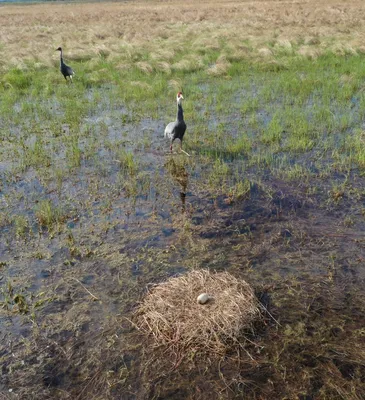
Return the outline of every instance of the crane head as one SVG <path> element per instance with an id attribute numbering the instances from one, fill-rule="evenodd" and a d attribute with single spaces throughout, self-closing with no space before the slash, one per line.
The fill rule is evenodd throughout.
<path id="1" fill-rule="evenodd" d="M 63 48 L 59 47 L 55 50 L 58 51 L 62 51 L 62 49 Z"/>
<path id="2" fill-rule="evenodd" d="M 177 95 L 177 101 L 179 105 L 181 103 L 181 99 L 182 100 L 184 99 L 182 93 L 183 92 L 178 92 Z"/>

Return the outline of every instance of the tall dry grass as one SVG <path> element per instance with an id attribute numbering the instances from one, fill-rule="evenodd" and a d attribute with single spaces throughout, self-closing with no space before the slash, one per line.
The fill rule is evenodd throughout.
<path id="1" fill-rule="evenodd" d="M 294 52 L 302 56 L 315 57 L 326 51 L 341 53 L 365 52 L 365 3 L 358 1 L 326 1 L 321 4 L 314 0 L 303 2 L 281 1 L 226 1 L 210 0 L 197 2 L 190 0 L 183 2 L 173 0 L 168 2 L 138 1 L 123 3 L 43 4 L 27 5 L 1 5 L 0 10 L 0 67 L 4 70 L 11 66 L 27 69 L 27 62 L 37 63 L 35 67 L 53 66 L 59 58 L 54 49 L 61 45 L 65 50 L 65 57 L 70 60 L 96 60 L 101 57 L 118 63 L 121 69 L 138 62 L 141 69 L 149 73 L 156 67 L 168 73 L 172 70 L 183 70 L 199 67 L 206 50 L 217 51 L 217 63 L 209 66 L 209 73 L 220 74 L 225 71 L 230 61 L 253 57 L 261 59 L 271 58 L 277 52 Z M 186 60 L 175 56 L 179 53 L 186 54 Z"/>

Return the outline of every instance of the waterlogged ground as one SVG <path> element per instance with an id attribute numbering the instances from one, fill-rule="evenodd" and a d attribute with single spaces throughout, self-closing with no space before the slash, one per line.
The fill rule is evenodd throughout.
<path id="1" fill-rule="evenodd" d="M 158 77 L 163 88 L 155 96 L 150 86 L 136 85 L 136 96 L 121 83 L 89 85 L 84 74 L 70 86 L 55 72 L 52 85 L 43 82 L 35 89 L 13 73 L 4 79 L 0 104 L 0 306 L 0 358 L 1 362 L 0 397 L 6 399 L 265 399 L 360 399 L 365 397 L 364 337 L 365 213 L 364 57 L 360 56 L 326 56 L 316 61 L 304 60 L 285 64 L 233 66 L 230 76 L 205 78 L 193 73 L 177 82 Z M 264 325 L 259 327 L 246 354 L 229 354 L 219 362 L 197 359 L 189 354 L 182 361 L 167 353 L 153 354 L 150 341 L 141 337 L 131 322 L 133 312 L 149 285 L 194 268 L 225 270 L 250 282 L 269 312 Z M 169 144 L 163 138 L 164 125 L 175 117 L 175 92 L 182 86 L 185 93 L 184 111 L 188 127 L 184 144 L 191 157 L 168 153 Z"/>

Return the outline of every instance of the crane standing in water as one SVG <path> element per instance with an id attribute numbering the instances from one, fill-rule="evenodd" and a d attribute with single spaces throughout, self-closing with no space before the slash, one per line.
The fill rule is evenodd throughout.
<path id="1" fill-rule="evenodd" d="M 182 101 L 184 99 L 182 93 L 178 91 L 177 96 L 177 116 L 175 121 L 169 123 L 166 127 L 163 135 L 171 140 L 170 149 L 171 154 L 172 150 L 173 143 L 175 139 L 180 139 L 180 151 L 184 152 L 186 155 L 191 156 L 182 149 L 182 142 L 186 129 L 186 124 L 184 120 L 183 114 Z"/>

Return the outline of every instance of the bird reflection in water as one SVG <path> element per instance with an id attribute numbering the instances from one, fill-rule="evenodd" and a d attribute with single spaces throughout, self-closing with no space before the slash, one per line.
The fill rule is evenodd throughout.
<path id="1" fill-rule="evenodd" d="M 176 183 L 177 182 L 180 186 L 180 197 L 182 204 L 182 211 L 185 212 L 186 196 L 187 187 L 188 183 L 188 172 L 187 172 L 183 162 L 177 161 L 174 158 L 170 158 L 165 165 L 165 167 L 169 172 Z"/>

